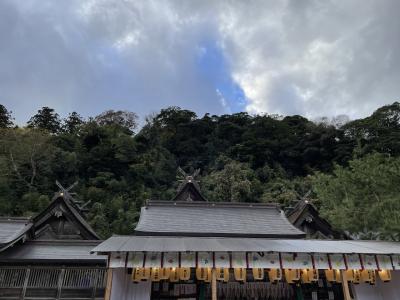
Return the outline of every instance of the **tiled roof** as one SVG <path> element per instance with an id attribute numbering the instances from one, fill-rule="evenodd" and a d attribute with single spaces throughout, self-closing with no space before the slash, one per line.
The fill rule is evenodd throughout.
<path id="1" fill-rule="evenodd" d="M 32 227 L 32 221 L 28 218 L 1 217 L 0 218 L 0 252 L 11 245 L 19 240 L 24 237 L 25 233 Z"/>
<path id="2" fill-rule="evenodd" d="M 80 240 L 70 241 L 56 241 L 29 241 L 23 244 L 8 249 L 0 254 L 0 262 L 15 262 L 28 261 L 38 263 L 54 262 L 67 263 L 100 263 L 98 264 L 106 263 L 106 257 L 90 254 L 91 249 L 98 245 L 102 241 L 84 241 Z"/>
<path id="3" fill-rule="evenodd" d="M 304 233 L 295 227 L 288 221 L 283 212 L 278 209 L 276 205 L 262 204 L 238 203 L 187 202 L 153 201 L 149 201 L 146 206 L 142 208 L 139 222 L 135 230 L 136 235 L 173 235 L 196 236 L 232 236 L 255 237 L 280 237 L 299 238 L 304 237 Z"/>
<path id="4" fill-rule="evenodd" d="M 91 250 L 98 253 L 119 252 L 179 252 L 212 251 L 216 252 L 220 251 L 237 252 L 275 252 L 298 253 L 326 253 L 330 254 L 339 253 L 351 254 L 355 253 L 364 254 L 391 254 L 400 255 L 400 242 L 378 241 L 374 241 L 332 240 L 288 239 L 250 238 L 210 237 L 188 237 L 142 236 L 113 236 Z"/>

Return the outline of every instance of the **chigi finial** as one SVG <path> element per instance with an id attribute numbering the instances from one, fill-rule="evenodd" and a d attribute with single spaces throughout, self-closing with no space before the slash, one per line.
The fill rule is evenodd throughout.
<path id="1" fill-rule="evenodd" d="M 88 212 L 87 205 L 91 202 L 90 200 L 85 203 L 84 202 L 76 199 L 77 195 L 76 193 L 70 191 L 78 185 L 78 181 L 76 181 L 71 185 L 67 188 L 64 188 L 62 184 L 57 180 L 56 181 L 56 185 L 59 187 L 60 191 L 58 192 L 60 196 L 64 198 L 64 199 L 68 199 L 71 202 L 78 208 L 81 213 L 84 213 Z"/>

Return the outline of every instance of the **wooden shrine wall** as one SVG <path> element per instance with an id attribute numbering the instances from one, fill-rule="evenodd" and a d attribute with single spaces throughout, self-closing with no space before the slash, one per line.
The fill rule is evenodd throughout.
<path id="1" fill-rule="evenodd" d="M 56 300 L 61 299 L 83 299 L 87 300 L 104 299 L 105 280 L 107 268 L 91 267 L 14 267 L 6 266 L 8 267 L 0 267 L 0 299 L 52 299 Z"/>

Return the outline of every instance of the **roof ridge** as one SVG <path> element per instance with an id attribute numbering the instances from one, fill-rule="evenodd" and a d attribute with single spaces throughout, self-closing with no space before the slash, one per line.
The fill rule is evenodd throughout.
<path id="1" fill-rule="evenodd" d="M 279 205 L 271 203 L 260 203 L 238 202 L 202 202 L 196 201 L 198 202 L 192 201 L 194 202 L 180 201 L 156 200 L 147 200 L 144 207 L 151 206 L 175 206 L 186 207 L 184 206 L 193 207 L 206 207 L 237 208 L 274 208 L 280 211 Z"/>

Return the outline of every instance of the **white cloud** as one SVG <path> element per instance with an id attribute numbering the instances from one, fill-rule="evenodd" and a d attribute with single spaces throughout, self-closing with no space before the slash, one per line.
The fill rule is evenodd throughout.
<path id="1" fill-rule="evenodd" d="M 399 99 L 400 59 L 400 20 L 397 15 L 400 8 L 400 2 L 393 0 L 375 1 L 371 0 L 307 1 L 290 0 L 276 1 L 147 1 L 79 0 L 60 2 L 44 0 L 6 0 L 0 2 L 0 38 L 2 45 L 0 51 L 0 101 L 12 107 L 22 122 L 42 105 L 49 105 L 64 113 L 75 109 L 87 115 L 93 115 L 109 108 L 133 110 L 143 115 L 169 105 L 177 105 L 194 110 L 201 114 L 206 112 L 219 113 L 229 111 L 232 99 L 227 100 L 215 82 L 199 70 L 198 60 L 208 54 L 207 43 L 214 42 L 220 47 L 232 80 L 243 90 L 247 100 L 245 107 L 250 112 L 260 113 L 301 114 L 311 117 L 347 114 L 353 117 L 366 116 L 379 106 Z"/>

